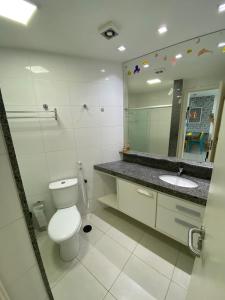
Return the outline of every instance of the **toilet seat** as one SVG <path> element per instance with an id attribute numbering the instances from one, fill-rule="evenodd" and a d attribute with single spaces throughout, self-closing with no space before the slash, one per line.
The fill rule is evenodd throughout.
<path id="1" fill-rule="evenodd" d="M 77 232 L 78 232 L 81 226 L 81 217 L 79 212 L 76 206 L 72 206 L 72 207 L 57 210 L 57 211 L 52 217 L 49 223 L 48 228 L 48 234 L 51 239 L 57 243 L 60 243 L 70 238 Z"/>

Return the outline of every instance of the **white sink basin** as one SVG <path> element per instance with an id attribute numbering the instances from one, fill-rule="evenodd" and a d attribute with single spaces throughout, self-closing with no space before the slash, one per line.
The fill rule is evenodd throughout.
<path id="1" fill-rule="evenodd" d="M 189 188 L 194 188 L 198 187 L 198 184 L 192 181 L 185 178 L 180 177 L 180 176 L 167 175 L 166 175 L 159 176 L 160 179 L 170 184 L 182 187 Z"/>

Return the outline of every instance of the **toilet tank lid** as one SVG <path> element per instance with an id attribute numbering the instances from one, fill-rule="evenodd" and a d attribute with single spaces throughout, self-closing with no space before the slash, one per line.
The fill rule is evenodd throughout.
<path id="1" fill-rule="evenodd" d="M 50 190 L 61 189 L 70 187 L 76 185 L 78 182 L 77 178 L 73 178 L 69 179 L 64 179 L 54 182 L 53 182 L 49 184 L 49 188 Z"/>

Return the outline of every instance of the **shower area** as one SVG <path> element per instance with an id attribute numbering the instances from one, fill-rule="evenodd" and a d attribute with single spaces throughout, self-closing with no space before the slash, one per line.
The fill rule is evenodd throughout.
<path id="1" fill-rule="evenodd" d="M 161 105 L 157 106 L 152 106 L 137 108 L 127 108 L 128 130 L 128 139 L 130 148 L 135 151 L 145 152 L 155 154 L 164 155 L 168 155 L 168 151 L 170 131 L 171 116 L 172 110 L 172 105 Z"/>

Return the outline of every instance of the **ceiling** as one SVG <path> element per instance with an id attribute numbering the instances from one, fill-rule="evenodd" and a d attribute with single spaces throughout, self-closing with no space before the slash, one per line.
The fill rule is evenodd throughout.
<path id="1" fill-rule="evenodd" d="M 220 29 L 225 28 L 225 14 L 218 14 L 216 9 L 221 0 L 168 0 L 77 0 L 30 0 L 39 4 L 39 9 L 31 20 L 27 27 L 0 17 L 0 46 L 40 50 L 59 53 L 123 62 L 139 56 L 175 43 L 181 41 L 200 35 Z M 109 41 L 103 38 L 98 32 L 98 27 L 109 21 L 113 21 L 120 30 L 120 35 Z M 168 27 L 168 33 L 160 37 L 157 32 L 158 27 L 165 23 Z M 127 50 L 121 53 L 116 48 L 122 44 L 126 46 Z"/>
<path id="2" fill-rule="evenodd" d="M 218 44 L 221 42 L 225 42 L 225 30 L 205 36 L 198 39 L 194 39 L 166 49 L 157 52 L 157 56 L 156 58 L 155 53 L 149 54 L 124 64 L 124 69 L 125 75 L 127 75 L 128 89 L 130 93 L 144 93 L 163 89 L 171 87 L 171 81 L 178 79 L 192 80 L 195 79 L 209 79 L 218 80 L 225 79 L 225 52 L 224 54 L 225 48 L 218 48 Z M 159 78 L 162 82 L 154 85 L 149 85 L 145 82 L 150 79 L 154 79 Z M 178 54 L 183 54 L 182 58 L 177 60 L 175 64 L 172 63 L 172 59 Z M 199 51 L 204 48 L 211 52 L 198 56 Z M 133 72 L 137 64 L 140 68 L 140 72 L 135 74 Z M 149 68 L 144 69 L 143 64 L 146 60 L 149 64 Z M 163 73 L 159 74 L 155 73 L 156 70 L 163 70 Z M 132 72 L 130 76 L 128 76 L 128 72 Z M 186 52 L 191 49 L 191 53 Z M 163 58 L 166 57 L 166 62 Z"/>

